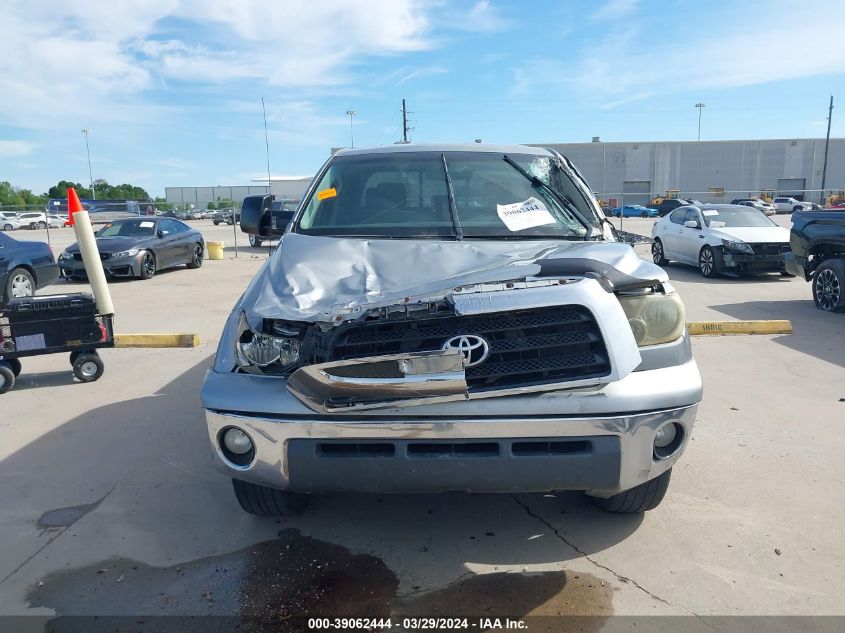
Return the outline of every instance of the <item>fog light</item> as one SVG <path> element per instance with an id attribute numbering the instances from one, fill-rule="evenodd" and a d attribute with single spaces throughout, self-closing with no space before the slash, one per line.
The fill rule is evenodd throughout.
<path id="1" fill-rule="evenodd" d="M 676 425 L 673 423 L 669 423 L 660 428 L 657 432 L 655 436 L 654 444 L 656 448 L 665 448 L 673 443 L 677 435 Z"/>
<path id="2" fill-rule="evenodd" d="M 253 450 L 253 445 L 251 440 L 248 435 L 239 429 L 235 428 L 230 428 L 223 434 L 223 446 L 231 453 L 240 456 L 245 455 Z"/>

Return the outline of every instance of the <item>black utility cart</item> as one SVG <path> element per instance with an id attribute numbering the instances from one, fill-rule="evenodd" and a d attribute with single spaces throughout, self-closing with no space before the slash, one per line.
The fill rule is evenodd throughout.
<path id="1" fill-rule="evenodd" d="M 113 315 L 97 315 L 96 302 L 90 294 L 81 293 L 60 295 L 51 295 L 11 299 L 5 307 L 0 308 L 0 395 L 10 390 L 21 370 L 21 357 L 68 352 L 74 375 L 82 382 L 93 382 L 100 378 L 105 368 L 96 349 L 114 346 Z"/>

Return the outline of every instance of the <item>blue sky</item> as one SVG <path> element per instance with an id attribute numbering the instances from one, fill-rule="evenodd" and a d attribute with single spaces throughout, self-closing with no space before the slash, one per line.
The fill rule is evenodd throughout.
<path id="1" fill-rule="evenodd" d="M 0 41 L 0 179 L 41 193 L 60 179 L 88 182 L 83 129 L 89 128 L 94 177 L 140 185 L 154 195 L 163 195 L 165 186 L 245 184 L 266 172 L 261 96 L 267 105 L 272 174 L 312 175 L 334 147 L 350 143 L 348 109 L 355 109 L 355 146 L 391 144 L 401 137 L 401 99 L 407 98 L 413 141 L 579 142 L 597 135 L 608 141 L 694 140 L 697 133 L 697 102 L 704 101 L 702 139 L 824 137 L 829 94 L 845 101 L 845 3 L 832 0 L 697 1 L 600 0 L 512 1 L 500 0 L 320 0 L 311 2 L 242 0 L 126 0 L 106 4 L 98 0 L 7 0 L 2 11 L 5 30 Z M 834 110 L 832 136 L 845 136 L 845 102 Z"/>

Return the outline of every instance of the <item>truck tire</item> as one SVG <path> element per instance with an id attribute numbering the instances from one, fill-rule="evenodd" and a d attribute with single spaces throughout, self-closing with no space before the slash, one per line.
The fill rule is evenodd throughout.
<path id="1" fill-rule="evenodd" d="M 602 510 L 612 513 L 640 513 L 654 509 L 660 504 L 664 497 L 668 488 L 671 476 L 671 468 L 656 478 L 639 485 L 633 488 L 608 498 L 593 498 L 594 503 Z"/>
<path id="2" fill-rule="evenodd" d="M 250 514 L 263 517 L 280 517 L 289 516 L 301 513 L 307 505 L 309 500 L 307 495 L 299 494 L 267 487 L 236 479 L 232 479 L 233 488 L 237 500 L 244 511 Z"/>
<path id="3" fill-rule="evenodd" d="M 840 312 L 845 311 L 845 259 L 839 258 L 823 261 L 813 273 L 812 288 L 813 298 L 817 308 L 829 312 Z"/>

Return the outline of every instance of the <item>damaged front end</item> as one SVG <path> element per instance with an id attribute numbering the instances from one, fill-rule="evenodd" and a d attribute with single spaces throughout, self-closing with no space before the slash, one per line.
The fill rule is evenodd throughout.
<path id="1" fill-rule="evenodd" d="M 237 335 L 237 371 L 260 375 L 285 376 L 287 389 L 312 411 L 325 414 L 562 390 L 593 389 L 625 377 L 640 364 L 639 346 L 657 344 L 677 339 L 683 332 L 683 308 L 668 284 L 639 284 L 635 290 L 617 291 L 603 275 L 468 284 L 420 297 L 404 297 L 401 302 L 335 311 L 324 321 L 309 323 L 263 318 L 255 332 L 241 313 Z M 655 315 L 667 316 L 655 330 Z"/>

